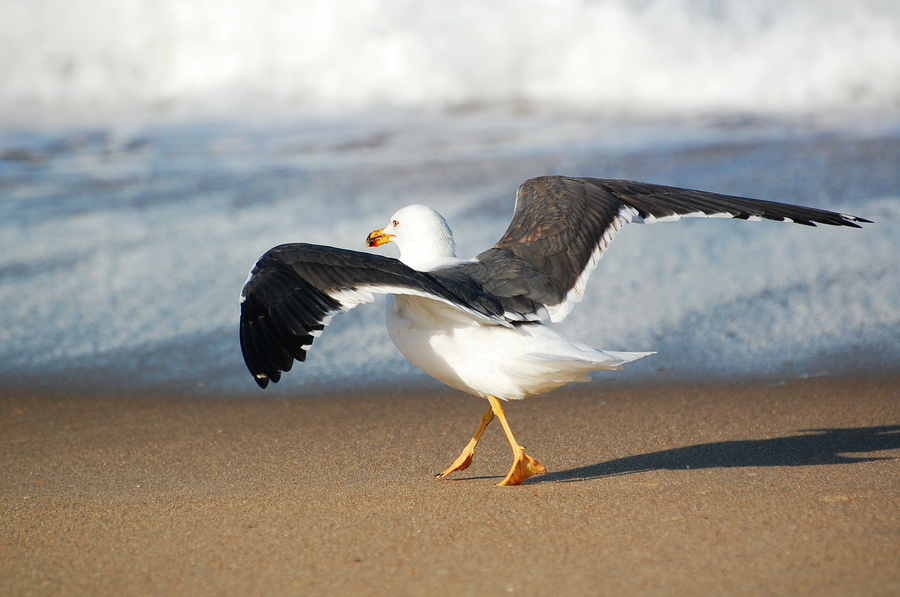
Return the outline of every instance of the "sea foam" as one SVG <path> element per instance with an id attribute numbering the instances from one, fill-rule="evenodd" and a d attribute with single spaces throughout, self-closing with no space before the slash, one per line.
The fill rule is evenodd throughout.
<path id="1" fill-rule="evenodd" d="M 791 113 L 830 110 L 895 110 L 900 100 L 900 3 L 889 0 L 785 0 L 708 2 L 693 0 L 567 0 L 423 2 L 419 0 L 283 1 L 203 0 L 8 0 L 0 4 L 0 108 L 9 119 L 27 113 L 48 118 L 57 113 L 104 115 L 139 111 L 254 114 L 308 109 L 357 110 L 387 105 L 433 109 L 510 105 L 524 108 L 543 106 L 598 112 L 673 113 L 723 111 Z"/>

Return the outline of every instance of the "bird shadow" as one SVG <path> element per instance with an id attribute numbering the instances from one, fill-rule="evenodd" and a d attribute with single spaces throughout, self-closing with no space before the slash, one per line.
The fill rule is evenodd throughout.
<path id="1" fill-rule="evenodd" d="M 892 459 L 885 457 L 871 457 L 851 455 L 900 449 L 900 425 L 851 428 L 806 430 L 797 435 L 767 439 L 726 441 L 694 445 L 625 457 L 590 465 L 544 474 L 530 480 L 532 484 L 550 482 L 571 482 L 660 470 L 676 470 L 745 467 L 784 467 L 847 464 Z"/>

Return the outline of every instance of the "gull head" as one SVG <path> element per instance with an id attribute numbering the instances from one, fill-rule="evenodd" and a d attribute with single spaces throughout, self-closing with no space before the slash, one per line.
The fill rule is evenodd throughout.
<path id="1" fill-rule="evenodd" d="M 422 205 L 411 205 L 401 209 L 394 214 L 385 228 L 371 232 L 366 241 L 368 247 L 377 247 L 389 242 L 396 243 L 400 252 L 400 261 L 414 269 L 427 270 L 451 259 L 455 259 L 455 245 L 452 233 L 446 221 L 437 211 Z"/>

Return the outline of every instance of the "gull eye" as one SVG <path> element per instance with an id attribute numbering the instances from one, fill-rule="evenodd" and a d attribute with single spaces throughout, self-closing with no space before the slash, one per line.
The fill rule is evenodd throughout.
<path id="1" fill-rule="evenodd" d="M 392 222 L 392 226 L 395 228 L 397 228 L 399 226 L 399 222 L 397 220 L 393 220 Z"/>

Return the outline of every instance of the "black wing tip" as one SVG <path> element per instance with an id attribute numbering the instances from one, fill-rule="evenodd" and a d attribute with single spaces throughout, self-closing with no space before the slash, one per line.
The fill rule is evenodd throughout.
<path id="1" fill-rule="evenodd" d="M 863 218 L 846 214 L 835 214 L 837 217 L 833 219 L 822 219 L 812 220 L 812 219 L 800 221 L 796 220 L 782 220 L 792 222 L 798 224 L 816 227 L 820 224 L 841 227 L 846 227 L 859 229 L 863 228 L 862 224 L 873 224 L 873 221 Z"/>
<path id="2" fill-rule="evenodd" d="M 265 389 L 269 383 L 279 383 L 282 374 L 291 371 L 295 359 L 302 361 L 307 357 L 304 350 L 302 354 L 291 353 L 291 347 L 284 342 L 283 338 L 273 338 L 260 324 L 258 319 L 248 324 L 242 322 L 240 338 L 242 351 L 246 367 L 259 387 Z"/>
<path id="3" fill-rule="evenodd" d="M 872 220 L 845 214 L 841 214 L 841 216 L 844 221 L 843 225 L 850 227 L 857 228 L 862 228 L 861 224 L 875 224 Z"/>

